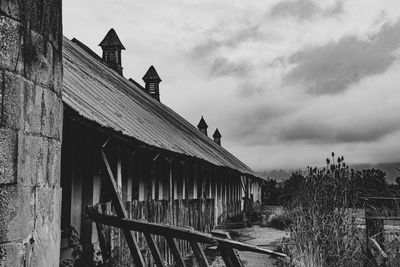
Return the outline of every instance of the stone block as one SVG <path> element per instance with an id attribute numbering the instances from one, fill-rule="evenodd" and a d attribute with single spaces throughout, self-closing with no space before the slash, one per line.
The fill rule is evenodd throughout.
<path id="1" fill-rule="evenodd" d="M 2 109 L 1 126 L 4 127 L 18 129 L 23 129 L 23 118 L 22 109 L 24 94 L 24 81 L 22 77 L 13 76 L 8 72 L 2 72 L 0 77 L 1 81 L 2 97 Z"/>
<path id="2" fill-rule="evenodd" d="M 34 226 L 34 220 L 35 200 L 33 188 L 23 186 L 16 184 L 1 186 L 0 189 L 0 243 L 9 242 L 17 240 L 24 240 L 32 234 Z"/>
<path id="3" fill-rule="evenodd" d="M 46 38 L 46 39 L 51 41 L 57 49 L 61 47 L 60 42 L 60 38 L 62 38 L 61 15 L 61 0 L 22 0 L 18 1 L 12 0 L 2 0 L 0 3 L 0 10 L 8 16 L 26 25 L 30 25 L 30 28 Z"/>
<path id="4" fill-rule="evenodd" d="M 39 136 L 35 136 L 27 135 L 20 133 L 18 135 L 18 151 L 17 180 L 19 184 L 28 185 L 47 185 L 47 172 L 48 150 L 48 142 L 46 138 Z"/>
<path id="5" fill-rule="evenodd" d="M 0 184 L 4 184 L 15 183 L 17 179 L 16 180 L 17 174 L 17 144 L 17 132 L 13 130 L 5 129 L 0 129 Z"/>
<path id="6" fill-rule="evenodd" d="M 3 100 L 3 111 L 1 123 L 3 127 L 18 129 L 31 133 L 35 133 L 39 134 L 41 130 L 42 104 L 43 100 L 43 88 L 32 83 L 20 76 L 9 72 L 2 72 L 2 78 L 3 92 L 2 96 Z"/>
<path id="7" fill-rule="evenodd" d="M 41 133 L 41 124 L 43 101 L 43 90 L 40 86 L 34 85 L 28 82 L 24 82 L 24 96 L 23 100 L 22 113 L 24 118 L 23 125 L 24 132 L 31 133 Z"/>
<path id="8" fill-rule="evenodd" d="M 48 184 L 51 186 L 58 186 L 60 183 L 61 161 L 61 142 L 56 140 L 49 139 L 48 142 L 48 149 L 47 174 Z"/>
<path id="9" fill-rule="evenodd" d="M 60 64 L 61 60 L 59 52 L 55 50 L 49 41 L 48 41 L 39 34 L 26 28 L 19 23 L 9 18 L 0 15 L 0 69 L 2 69 L 17 73 L 38 84 L 52 89 L 56 80 L 58 82 L 57 86 L 59 86 L 60 72 L 56 75 L 58 80 L 55 79 L 54 71 L 60 71 L 60 66 L 53 68 L 53 63 Z M 56 58 L 52 57 L 54 53 L 56 53 Z"/>
<path id="10" fill-rule="evenodd" d="M 0 15 L 0 68 L 8 70 L 17 72 L 22 74 L 24 69 L 24 64 L 22 56 L 22 49 L 23 37 L 21 34 L 21 24 L 9 18 Z"/>
<path id="11" fill-rule="evenodd" d="M 54 192 L 54 188 L 50 187 L 42 187 L 38 186 L 40 187 L 36 187 L 36 218 L 35 223 L 36 221 L 35 228 L 36 230 L 41 227 L 43 227 L 47 224 L 52 222 L 55 210 L 54 209 L 54 197 L 55 193 Z"/>
<path id="12" fill-rule="evenodd" d="M 42 116 L 42 135 L 59 140 L 61 139 L 62 131 L 62 125 L 63 111 L 62 107 L 63 107 L 61 99 L 57 95 L 57 94 L 49 90 L 45 90 L 43 99 L 44 99 L 43 103 Z"/>
<path id="13" fill-rule="evenodd" d="M 20 266 L 24 266 L 23 264 L 25 260 L 24 246 L 20 243 L 7 243 L 5 244 L 0 244 L 0 267 Z M 19 265 L 15 265 L 16 263 L 20 263 Z"/>
<path id="14" fill-rule="evenodd" d="M 62 92 L 63 74 L 63 70 L 62 53 L 58 53 L 54 52 L 53 57 L 53 90 L 58 96 L 60 99 L 62 96 Z"/>
<path id="15" fill-rule="evenodd" d="M 36 190 L 36 219 L 35 230 L 33 235 L 34 245 L 34 253 L 31 260 L 32 266 L 58 266 L 60 247 L 61 234 L 60 233 L 60 221 L 61 199 L 61 189 L 58 187 L 51 188 L 47 187 L 38 187 Z"/>
<path id="16" fill-rule="evenodd" d="M 53 48 L 51 44 L 40 35 L 32 31 L 28 31 L 24 34 L 22 55 L 23 57 L 25 67 L 24 72 L 24 76 L 28 79 L 36 83 L 45 87 L 52 88 L 53 86 Z"/>

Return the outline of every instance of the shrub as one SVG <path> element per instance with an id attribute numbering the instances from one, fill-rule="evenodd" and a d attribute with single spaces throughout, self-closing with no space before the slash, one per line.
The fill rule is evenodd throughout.
<path id="1" fill-rule="evenodd" d="M 267 226 L 270 227 L 275 228 L 280 230 L 284 230 L 288 229 L 292 222 L 292 220 L 288 214 L 286 213 L 278 215 L 271 215 L 267 222 Z"/>
<path id="2" fill-rule="evenodd" d="M 343 161 L 342 157 L 335 160 L 332 152 L 332 161 L 327 159 L 327 167 L 320 170 L 316 168 L 308 168 L 308 172 L 302 180 L 297 189 L 293 195 L 293 201 L 290 207 L 290 216 L 293 220 L 290 229 L 290 248 L 289 253 L 294 266 L 355 266 L 355 263 L 360 263 L 362 255 L 361 237 L 352 215 L 357 198 L 355 194 L 353 176 Z"/>

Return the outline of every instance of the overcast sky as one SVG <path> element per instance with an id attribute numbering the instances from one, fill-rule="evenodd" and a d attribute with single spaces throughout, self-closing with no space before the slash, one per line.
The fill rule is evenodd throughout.
<path id="1" fill-rule="evenodd" d="M 123 53 L 124 76 L 142 82 L 141 78 L 150 65 L 154 65 L 163 81 L 160 85 L 161 101 L 195 125 L 203 114 L 211 135 L 217 126 L 222 134 L 222 145 L 255 170 L 278 168 L 297 168 L 309 165 L 322 165 L 326 157 L 333 151 L 344 156 L 349 163 L 375 163 L 400 161 L 400 0 L 394 0 L 261 0 L 77 0 L 63 1 L 64 35 L 70 38 L 75 37 L 100 54 L 99 43 L 111 27 L 115 29 L 126 49 Z"/>

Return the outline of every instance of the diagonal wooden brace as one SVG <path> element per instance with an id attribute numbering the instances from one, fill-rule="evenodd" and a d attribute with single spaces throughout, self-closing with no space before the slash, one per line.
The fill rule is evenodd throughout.
<path id="1" fill-rule="evenodd" d="M 128 219 L 127 213 L 124 207 L 123 203 L 117 190 L 117 185 L 114 178 L 111 168 L 104 150 L 101 151 L 103 160 L 107 170 L 109 179 L 106 179 L 110 188 L 111 195 L 110 196 L 116 212 L 118 217 Z M 141 255 L 140 249 L 132 233 L 129 229 L 123 228 L 123 232 L 125 237 L 133 259 L 136 267 L 143 267 L 145 266 L 142 254 Z"/>

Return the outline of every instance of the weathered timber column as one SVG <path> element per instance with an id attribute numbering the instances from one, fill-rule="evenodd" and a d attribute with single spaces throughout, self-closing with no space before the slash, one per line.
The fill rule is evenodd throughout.
<path id="1" fill-rule="evenodd" d="M 59 266 L 61 192 L 59 179 L 60 170 L 62 123 L 62 103 L 61 98 L 62 76 L 62 35 L 61 0 L 0 0 L 0 7 L 0 266 Z"/>

